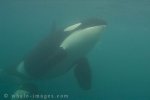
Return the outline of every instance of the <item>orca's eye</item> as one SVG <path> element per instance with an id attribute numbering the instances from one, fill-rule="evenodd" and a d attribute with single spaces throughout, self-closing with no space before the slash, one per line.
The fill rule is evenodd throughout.
<path id="1" fill-rule="evenodd" d="M 82 23 L 79 23 L 75 24 L 64 29 L 64 31 L 70 31 L 74 30 L 79 27 Z"/>

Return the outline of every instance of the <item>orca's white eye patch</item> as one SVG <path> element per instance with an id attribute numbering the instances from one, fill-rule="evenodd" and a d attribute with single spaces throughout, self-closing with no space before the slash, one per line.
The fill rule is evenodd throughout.
<path id="1" fill-rule="evenodd" d="M 64 31 L 71 31 L 75 29 L 81 25 L 83 23 L 79 23 L 75 24 L 64 29 Z"/>

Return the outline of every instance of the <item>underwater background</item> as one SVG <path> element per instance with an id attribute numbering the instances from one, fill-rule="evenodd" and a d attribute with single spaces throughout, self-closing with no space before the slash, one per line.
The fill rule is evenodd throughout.
<path id="1" fill-rule="evenodd" d="M 150 0 L 0 0 L 0 68 L 11 67 L 16 64 L 23 59 L 24 56 L 28 54 L 37 43 L 51 32 L 52 23 L 55 21 L 58 29 L 63 28 L 80 20 L 90 18 L 101 18 L 107 21 L 108 25 L 102 35 L 101 40 L 92 51 L 88 56 L 90 63 L 93 77 L 92 82 L 92 89 L 88 91 L 84 91 L 79 87 L 75 78 L 72 72 L 73 70 L 70 71 L 64 75 L 55 79 L 50 80 L 39 83 L 40 86 L 43 91 L 48 91 L 49 93 L 64 94 L 68 94 L 69 96 L 68 100 L 150 100 Z M 6 93 L 11 94 L 15 91 L 18 86 L 14 81 L 10 82 L 9 78 L 4 78 L 0 75 L 0 100 L 6 100 L 3 95 Z"/>

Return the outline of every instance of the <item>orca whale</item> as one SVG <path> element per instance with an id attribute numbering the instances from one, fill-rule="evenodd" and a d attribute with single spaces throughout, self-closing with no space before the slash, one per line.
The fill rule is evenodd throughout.
<path id="1" fill-rule="evenodd" d="M 87 55 L 100 39 L 102 31 L 105 29 L 106 25 L 107 25 L 105 21 L 98 19 L 89 19 L 87 20 L 81 21 L 75 24 L 69 26 L 61 30 L 55 30 L 39 43 L 36 48 L 33 49 L 18 65 L 13 68 L 13 74 L 22 78 L 23 79 L 28 80 L 32 80 L 49 79 L 57 77 L 66 73 L 71 69 L 73 68 L 74 70 L 74 74 L 80 87 L 85 90 L 87 90 L 91 88 L 91 82 L 92 78 L 90 66 L 87 56 Z"/>

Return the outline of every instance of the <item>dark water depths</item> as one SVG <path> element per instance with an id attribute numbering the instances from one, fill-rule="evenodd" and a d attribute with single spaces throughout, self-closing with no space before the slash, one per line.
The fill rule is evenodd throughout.
<path id="1" fill-rule="evenodd" d="M 72 70 L 63 76 L 57 78 L 49 81 L 44 81 L 40 84 L 42 89 L 51 93 L 64 94 L 68 94 L 69 96 L 68 100 L 150 100 L 150 18 L 150 12 L 149 14 L 150 6 L 150 0 L 84 0 L 28 0 L 0 0 L 0 68 L 10 67 L 17 63 L 44 37 L 51 31 L 51 22 L 56 21 L 58 29 L 68 25 L 78 20 L 83 19 L 96 17 L 104 19 L 108 22 L 108 26 L 102 36 L 101 41 L 94 49 L 89 55 L 89 58 L 93 75 L 93 85 L 91 91 L 84 91 L 79 88 L 77 84 L 76 80 L 73 75 Z M 9 78 L 7 79 L 1 78 L 0 89 L 1 96 L 2 96 L 0 100 L 4 100 L 3 95 L 5 93 L 13 93 L 17 86 L 14 82 L 10 82 Z"/>

